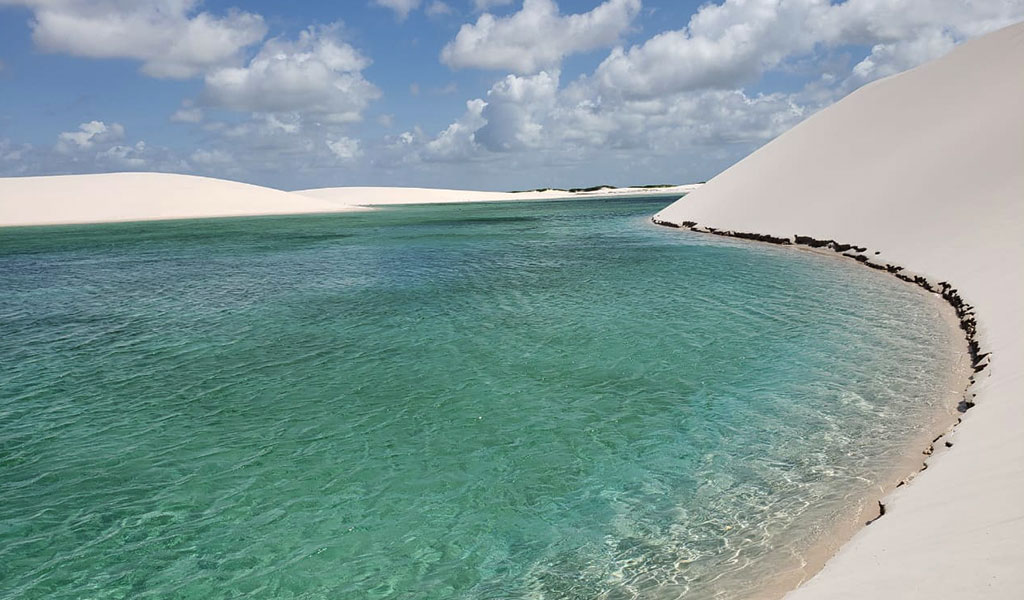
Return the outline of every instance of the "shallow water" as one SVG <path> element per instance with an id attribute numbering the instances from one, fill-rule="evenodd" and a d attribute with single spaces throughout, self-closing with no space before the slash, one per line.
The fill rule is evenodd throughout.
<path id="1" fill-rule="evenodd" d="M 830 257 L 658 228 L 647 221 L 665 199 L 617 199 L 561 202 L 393 208 L 373 213 L 0 230 L 0 598 L 318 598 L 429 599 L 704 598 L 730 594 L 775 572 L 808 546 L 899 460 L 907 444 L 936 413 L 953 337 L 934 304 L 893 278 Z"/>

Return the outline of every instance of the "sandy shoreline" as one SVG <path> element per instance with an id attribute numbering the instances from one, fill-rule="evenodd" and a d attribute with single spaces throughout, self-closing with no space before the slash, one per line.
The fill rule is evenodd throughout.
<path id="1" fill-rule="evenodd" d="M 863 251 L 844 253 L 948 293 L 953 285 L 960 308 L 960 321 L 980 345 L 982 372 L 976 373 L 967 399 L 977 402 L 947 439 L 954 445 L 927 458 L 927 470 L 885 497 L 886 515 L 868 527 L 861 527 L 819 573 L 787 596 L 794 598 L 1019 598 L 1024 591 L 1024 452 L 1019 432 L 1024 431 L 1024 391 L 1021 298 L 1024 294 L 1024 131 L 1024 77 L 1024 24 L 1018 24 L 962 45 L 944 58 L 867 86 L 808 119 L 654 217 L 660 222 L 721 233 L 752 232 L 777 244 L 803 236 L 865 245 Z"/>
<path id="2" fill-rule="evenodd" d="M 0 227 L 80 224 L 277 215 L 322 214 L 370 210 L 375 206 L 452 203 L 529 201 L 641 196 L 663 196 L 675 200 L 701 185 L 690 184 L 661 188 L 610 188 L 581 192 L 554 190 L 530 192 L 497 192 L 420 188 L 356 187 L 324 188 L 291 192 L 214 178 L 164 173 L 113 173 L 106 174 L 0 178 Z"/>
<path id="3" fill-rule="evenodd" d="M 961 326 L 961 321 L 954 308 L 940 295 L 904 278 L 903 283 L 912 287 L 921 297 L 922 302 L 933 304 L 955 341 L 948 357 L 947 375 L 942 386 L 943 396 L 931 421 L 922 427 L 921 433 L 907 440 L 901 451 L 899 460 L 881 476 L 871 490 L 856 497 L 849 497 L 848 511 L 831 523 L 831 528 L 813 540 L 807 549 L 792 556 L 801 563 L 793 568 L 784 568 L 768 580 L 762 580 L 741 593 L 739 597 L 751 600 L 779 600 L 813 577 L 860 531 L 881 517 L 880 510 L 882 499 L 909 483 L 928 468 L 928 461 L 951 449 L 946 443 L 964 415 L 963 402 L 970 392 L 975 371 Z M 825 257 L 829 260 L 843 260 L 850 257 L 827 248 L 819 248 L 792 243 L 788 248 Z M 738 238 L 744 243 L 779 245 L 775 242 Z M 698 233 L 734 239 L 733 235 L 701 231 L 697 228 Z M 676 226 L 658 222 L 652 219 L 658 226 Z M 879 277 L 887 276 L 880 271 Z"/>

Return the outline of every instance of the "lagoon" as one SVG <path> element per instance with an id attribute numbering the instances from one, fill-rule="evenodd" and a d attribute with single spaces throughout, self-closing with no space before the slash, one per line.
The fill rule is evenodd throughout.
<path id="1" fill-rule="evenodd" d="M 392 207 L 366 213 L 4 229 L 0 240 L 0 598 L 661 598 L 734 596 L 801 564 L 860 503 L 907 465 L 908 449 L 953 410 L 947 386 L 959 339 L 936 303 L 915 287 L 834 257 L 659 228 L 648 223 L 665 199 L 617 198 L 554 202 Z"/>

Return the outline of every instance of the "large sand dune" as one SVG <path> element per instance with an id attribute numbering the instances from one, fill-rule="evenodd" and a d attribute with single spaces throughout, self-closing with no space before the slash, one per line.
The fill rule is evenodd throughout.
<path id="1" fill-rule="evenodd" d="M 116 173 L 108 174 L 0 178 L 0 226 L 84 223 L 280 214 L 336 212 L 360 208 L 253 185 L 204 177 L 159 173 Z"/>
<path id="2" fill-rule="evenodd" d="M 955 447 L 930 459 L 928 469 L 887 499 L 887 514 L 854 537 L 818 575 L 790 595 L 794 598 L 1024 598 L 1024 311 L 1024 24 L 1018 24 L 963 45 L 942 59 L 867 86 L 802 123 L 658 214 L 656 220 L 783 237 L 806 236 L 868 246 L 867 258 L 876 263 L 900 265 L 933 281 L 949 281 L 965 300 L 976 307 L 982 351 L 992 351 L 990 367 L 978 375 L 976 408 L 967 412 L 952 438 Z"/>

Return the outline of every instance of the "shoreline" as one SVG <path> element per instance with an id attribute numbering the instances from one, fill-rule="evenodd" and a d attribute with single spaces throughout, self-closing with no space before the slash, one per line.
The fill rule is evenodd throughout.
<path id="1" fill-rule="evenodd" d="M 973 382 L 962 403 L 967 412 L 947 439 L 956 446 L 927 459 L 928 469 L 885 497 L 886 516 L 855 534 L 819 573 L 785 596 L 792 600 L 887 598 L 1020 598 L 1024 585 L 1024 448 L 1019 432 L 1024 431 L 1024 313 L 1019 309 L 1024 292 L 1024 144 L 1023 79 L 1017 76 L 1024 61 L 1024 22 L 959 45 L 942 58 L 867 85 L 803 121 L 655 216 L 656 220 L 729 232 L 747 239 L 818 246 L 931 290 L 951 304 L 968 339 Z M 856 248 L 831 240 L 854 240 L 868 247 Z"/>
<path id="2" fill-rule="evenodd" d="M 943 397 L 938 406 L 941 411 L 904 446 L 899 460 L 871 485 L 873 490 L 855 498 L 850 511 L 830 523 L 830 529 L 813 539 L 803 552 L 794 554 L 801 562 L 800 566 L 783 570 L 766 582 L 758 582 L 747 592 L 741 593 L 740 597 L 749 600 L 780 600 L 818 574 L 833 557 L 862 530 L 885 517 L 889 496 L 912 481 L 929 467 L 928 461 L 952 448 L 954 444 L 950 440 L 965 413 L 974 406 L 972 388 L 976 382 L 975 375 L 987 367 L 990 353 L 982 351 L 976 336 L 977 323 L 972 307 L 963 302 L 954 288 L 933 283 L 924 276 L 903 274 L 904 268 L 897 265 L 872 263 L 866 255 L 866 247 L 797 235 L 792 238 L 782 238 L 769 235 L 701 227 L 692 220 L 677 224 L 652 217 L 649 221 L 658 226 L 757 243 L 791 247 L 796 250 L 833 258 L 848 258 L 863 266 L 886 273 L 916 288 L 925 302 L 933 302 L 940 310 L 941 317 L 956 339 L 960 340 L 948 360 L 953 366 L 945 379 Z"/>
<path id="3" fill-rule="evenodd" d="M 552 190 L 525 192 L 496 192 L 425 188 L 379 187 L 342 187 L 287 191 L 222 179 L 170 173 L 130 172 L 124 173 L 15 177 L 0 177 L 0 227 L 21 227 L 123 223 L 241 217 L 310 215 L 368 211 L 380 206 L 419 205 L 462 203 L 542 201 L 642 197 L 662 197 L 672 202 L 699 188 L 703 184 L 687 184 L 655 188 L 623 187 L 582 191 Z"/>

